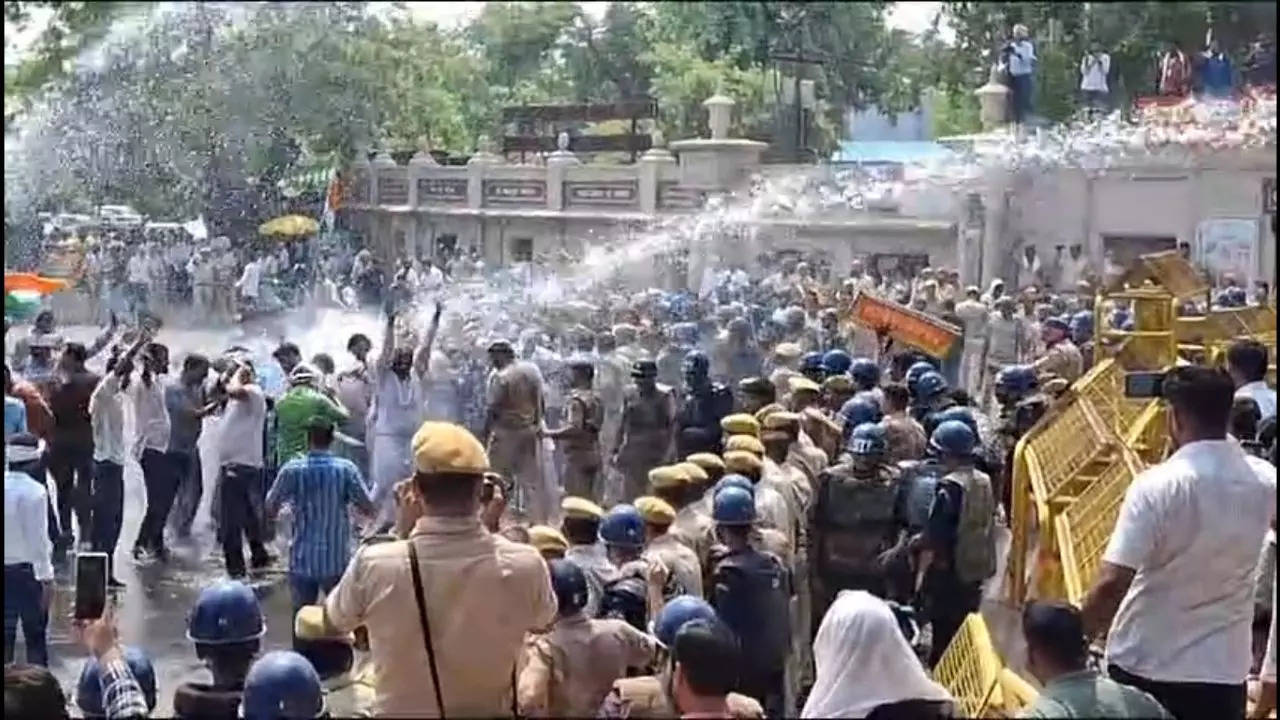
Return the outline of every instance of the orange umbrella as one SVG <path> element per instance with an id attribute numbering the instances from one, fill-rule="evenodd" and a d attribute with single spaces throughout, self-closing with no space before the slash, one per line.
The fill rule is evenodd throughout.
<path id="1" fill-rule="evenodd" d="M 51 294 L 69 287 L 69 283 L 65 280 L 41 276 L 34 273 L 21 272 L 5 273 L 4 288 L 6 293 L 17 291 L 33 292 L 43 295 Z"/>

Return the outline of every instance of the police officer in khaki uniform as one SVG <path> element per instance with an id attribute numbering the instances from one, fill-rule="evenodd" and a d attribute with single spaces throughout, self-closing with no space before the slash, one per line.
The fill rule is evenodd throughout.
<path id="1" fill-rule="evenodd" d="M 773 384 L 776 398 L 784 398 L 790 394 L 790 380 L 794 377 L 802 377 L 799 372 L 798 367 L 803 351 L 800 345 L 792 342 L 784 342 L 776 346 L 773 355 L 773 370 L 769 373 L 768 381 Z"/>
<path id="2" fill-rule="evenodd" d="M 599 440 L 604 421 L 604 406 L 592 387 L 595 367 L 589 359 L 573 360 L 569 364 L 571 388 L 567 406 L 568 415 L 566 427 L 546 431 L 545 435 L 557 441 L 564 458 L 564 490 L 567 494 L 582 497 L 602 497 L 603 491 L 602 464 Z"/>
<path id="3" fill-rule="evenodd" d="M 529 544 L 536 548 L 546 561 L 563 558 L 569 547 L 568 542 L 562 533 L 557 529 L 543 525 L 535 525 L 528 528 Z"/>
<path id="4" fill-rule="evenodd" d="M 695 498 L 694 472 L 701 478 L 707 478 L 706 473 L 699 467 L 690 463 L 678 463 L 670 466 L 661 466 L 650 471 L 649 476 L 650 489 L 652 496 L 661 499 L 676 510 L 669 532 L 672 538 L 693 552 L 700 564 L 704 559 L 706 547 L 701 546 L 702 528 L 698 521 L 697 509 L 692 506 L 690 501 Z M 682 525 L 678 520 L 681 516 L 685 518 Z"/>
<path id="5" fill-rule="evenodd" d="M 794 530 L 791 526 L 791 516 L 785 500 L 777 490 L 760 484 L 763 467 L 762 457 L 746 451 L 729 451 L 724 456 L 727 472 L 747 479 L 751 483 L 758 519 L 753 528 L 750 539 L 756 549 L 774 554 L 783 560 L 788 570 L 794 570 L 794 547 L 791 540 L 794 536 Z"/>
<path id="6" fill-rule="evenodd" d="M 613 452 L 614 465 L 623 477 L 623 499 L 631 499 L 644 493 L 648 471 L 666 461 L 674 444 L 676 408 L 671 389 L 656 382 L 657 368 L 653 361 L 641 360 L 633 364 L 632 375 L 635 384 L 625 392 L 620 429 Z"/>
<path id="7" fill-rule="evenodd" d="M 585 573 L 588 590 L 588 596 L 584 609 L 588 617 L 597 617 L 603 588 L 618 577 L 617 567 L 609 560 L 605 549 L 599 538 L 599 528 L 604 512 L 596 503 L 584 498 L 569 496 L 561 502 L 562 520 L 561 529 L 569 545 L 564 556 L 579 566 Z"/>
<path id="8" fill-rule="evenodd" d="M 720 422 L 724 440 L 726 441 L 733 435 L 745 435 L 758 438 L 761 429 L 760 422 L 753 415 L 746 413 L 735 413 L 722 418 Z"/>
<path id="9" fill-rule="evenodd" d="M 750 377 L 739 381 L 737 385 L 737 408 L 743 413 L 755 416 L 761 409 L 775 403 L 776 395 L 776 390 L 773 384 L 763 377 Z"/>
<path id="10" fill-rule="evenodd" d="M 657 674 L 616 680 L 595 715 L 600 718 L 671 718 L 680 715 L 671 694 L 673 686 L 673 669 L 669 654 L 667 660 Z M 653 623 L 655 637 L 669 651 L 678 632 L 686 623 L 696 620 L 716 621 L 716 612 L 702 599 L 689 596 L 681 596 L 666 602 Z M 764 718 L 763 708 L 755 699 L 732 691 L 725 697 L 729 716 L 733 718 Z"/>
<path id="11" fill-rule="evenodd" d="M 412 527 L 405 541 L 367 545 L 359 549 L 324 605 L 301 608 L 294 627 L 300 637 L 338 636 L 361 626 L 367 628 L 377 686 L 373 713 L 378 716 L 495 716 L 509 714 L 515 704 L 513 678 L 526 633 L 544 630 L 556 618 L 556 601 L 544 561 L 533 547 L 511 542 L 486 530 L 480 522 L 480 501 L 483 477 L 490 467 L 482 444 L 465 429 L 448 423 L 426 422 L 411 441 L 415 472 L 411 485 L 397 494 L 399 525 Z"/>
<path id="12" fill-rule="evenodd" d="M 710 511 L 711 488 L 727 472 L 720 456 L 708 453 L 689 455 L 688 461 L 678 464 L 687 468 L 691 478 L 688 488 L 689 503 L 679 508 L 671 531 L 697 554 L 701 564 L 705 566 L 714 535 Z M 692 468 L 697 468 L 702 474 L 698 476 Z"/>
<path id="13" fill-rule="evenodd" d="M 539 460 L 539 436 L 544 420 L 544 389 L 537 366 L 527 361 L 517 361 L 510 343 L 499 339 L 491 344 L 488 351 L 493 369 L 489 377 L 488 400 L 484 431 L 495 471 L 514 484 L 518 492 L 514 509 L 518 517 L 536 522 L 546 521 L 551 509 L 542 477 L 542 464 Z"/>
<path id="14" fill-rule="evenodd" d="M 1041 323 L 1041 338 L 1047 348 L 1044 355 L 1034 362 L 1033 366 L 1038 375 L 1053 375 L 1063 379 L 1070 383 L 1079 378 L 1083 371 L 1083 359 L 1080 351 L 1070 339 L 1068 324 L 1059 318 L 1050 316 Z"/>
<path id="15" fill-rule="evenodd" d="M 583 570 L 570 560 L 551 560 L 548 567 L 558 604 L 557 620 L 548 631 L 533 638 L 525 647 L 525 660 L 517 681 L 518 707 L 523 717 L 592 717 L 617 679 L 626 676 L 628 668 L 645 669 L 657 660 L 659 646 L 656 639 L 617 619 L 592 619 L 583 612 L 587 599 L 587 583 Z"/>
<path id="16" fill-rule="evenodd" d="M 675 519 L 675 511 L 669 503 L 655 496 L 643 496 L 635 500 L 635 505 L 645 523 L 646 545 L 643 555 L 657 560 L 668 569 L 670 581 L 664 590 L 675 595 L 688 594 L 701 597 L 703 593 L 701 564 L 695 552 L 668 531 Z"/>

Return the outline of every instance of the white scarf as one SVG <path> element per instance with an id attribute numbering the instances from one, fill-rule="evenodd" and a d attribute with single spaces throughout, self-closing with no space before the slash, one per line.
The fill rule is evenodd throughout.
<path id="1" fill-rule="evenodd" d="M 823 619 L 813 645 L 816 670 L 816 681 L 801 714 L 801 718 L 862 718 L 879 706 L 909 700 L 952 701 L 950 694 L 930 678 L 908 644 L 891 610 L 883 601 L 864 591 L 841 591 Z"/>

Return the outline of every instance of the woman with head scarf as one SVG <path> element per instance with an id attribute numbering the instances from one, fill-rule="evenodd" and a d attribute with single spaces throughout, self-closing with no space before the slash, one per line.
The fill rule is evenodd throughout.
<path id="1" fill-rule="evenodd" d="M 952 699 L 948 692 L 929 677 L 904 635 L 893 612 L 885 602 L 865 591 L 845 591 L 840 593 L 823 618 L 813 645 L 817 678 L 800 715 L 804 718 L 872 718 L 879 720 L 902 718 L 946 718 L 952 715 Z"/>

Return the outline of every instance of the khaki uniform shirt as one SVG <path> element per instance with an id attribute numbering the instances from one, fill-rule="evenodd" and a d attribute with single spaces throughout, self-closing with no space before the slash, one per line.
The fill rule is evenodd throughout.
<path id="1" fill-rule="evenodd" d="M 794 534 L 790 539 L 794 549 L 798 552 L 808 547 L 807 530 L 807 519 L 810 505 L 812 501 L 812 486 L 802 470 L 788 462 L 779 464 L 766 457 L 761 482 L 776 490 L 786 501 L 791 518 Z"/>
<path id="2" fill-rule="evenodd" d="M 705 566 L 710 548 L 713 542 L 713 531 L 714 525 L 708 510 L 704 509 L 704 503 L 698 501 L 688 505 L 678 511 L 669 533 L 693 551 L 701 567 Z"/>
<path id="3" fill-rule="evenodd" d="M 667 679 L 663 676 L 646 676 L 616 680 L 595 717 L 604 718 L 673 718 L 679 716 L 672 700 L 666 693 Z M 753 698 L 736 693 L 729 693 L 726 699 L 730 715 L 734 718 L 764 718 L 763 706 Z"/>
<path id="4" fill-rule="evenodd" d="M 916 460 L 922 458 L 925 452 L 928 440 L 921 425 L 912 418 L 904 414 L 900 416 L 890 415 L 884 417 L 880 423 L 885 429 L 888 447 L 887 460 L 888 464 L 895 464 L 904 460 Z"/>
<path id="5" fill-rule="evenodd" d="M 555 619 L 557 604 L 544 561 L 535 549 L 486 532 L 477 518 L 423 517 L 414 527 L 409 540 L 416 544 L 443 699 L 448 716 L 494 716 L 510 714 L 512 676 L 526 632 L 544 629 Z M 418 613 L 406 545 L 399 541 L 361 547 L 324 605 L 329 622 L 342 633 L 366 625 L 374 669 L 378 682 L 375 713 L 380 716 L 426 717 L 439 715 Z"/>
<path id="6" fill-rule="evenodd" d="M 702 576 L 701 563 L 696 553 L 669 531 L 651 540 L 645 550 L 645 555 L 652 556 L 661 562 L 668 569 L 670 577 L 680 588 L 683 594 L 690 594 L 698 597 L 702 596 Z"/>
<path id="7" fill-rule="evenodd" d="M 1038 374 L 1052 374 L 1071 382 L 1079 378 L 1083 371 L 1083 359 L 1079 349 L 1069 340 L 1065 339 L 1050 347 L 1034 364 L 1034 368 Z"/>
<path id="8" fill-rule="evenodd" d="M 492 373 L 489 386 L 489 404 L 494 419 L 493 423 L 494 429 L 515 430 L 535 430 L 542 416 L 542 384 L 537 367 L 525 361 L 515 361 L 502 369 Z"/>
<path id="9" fill-rule="evenodd" d="M 549 632 L 535 637 L 525 648 L 526 659 L 518 681 L 518 706 L 523 716 L 578 717 L 593 717 L 616 680 L 625 676 L 628 668 L 645 668 L 654 661 L 658 650 L 657 641 L 621 620 L 609 619 L 590 619 L 580 612 L 558 620 Z"/>

